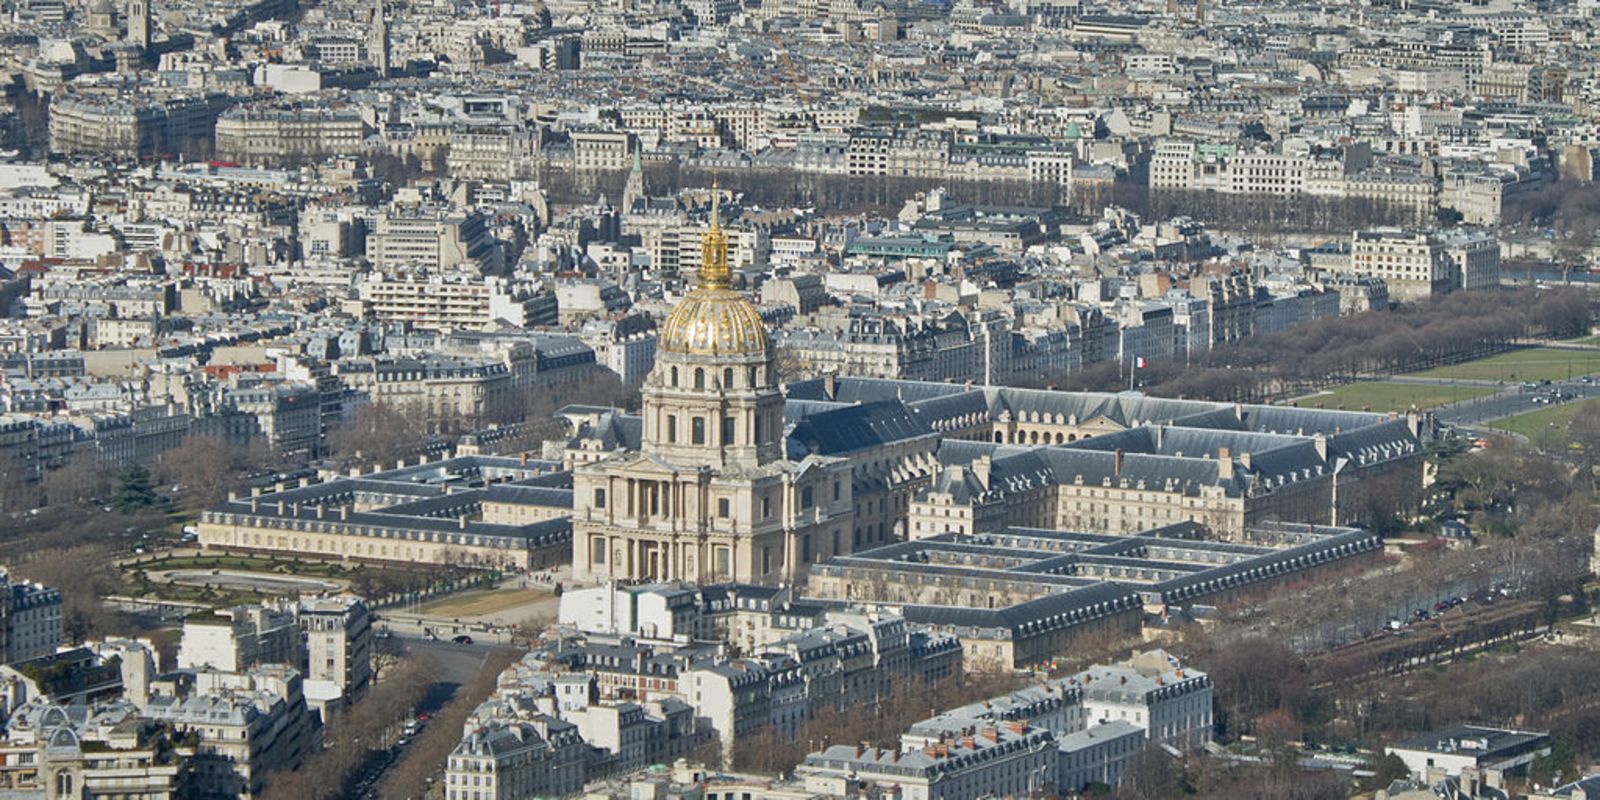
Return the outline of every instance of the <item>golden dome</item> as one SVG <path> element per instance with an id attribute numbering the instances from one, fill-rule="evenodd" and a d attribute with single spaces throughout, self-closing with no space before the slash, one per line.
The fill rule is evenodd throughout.
<path id="1" fill-rule="evenodd" d="M 765 325 L 754 305 L 738 292 L 730 289 L 731 277 L 727 257 L 728 243 L 719 221 L 719 189 L 714 183 L 710 227 L 702 237 L 702 259 L 697 288 L 691 292 L 672 310 L 659 333 L 658 350 L 671 353 L 694 355 L 764 355 L 770 350 L 771 341 Z"/>
<path id="2" fill-rule="evenodd" d="M 729 289 L 712 289 L 703 287 L 693 291 L 675 306 L 659 333 L 658 349 L 665 352 L 693 355 L 763 355 L 770 349 L 771 343 L 765 324 L 755 306 L 739 293 Z"/>

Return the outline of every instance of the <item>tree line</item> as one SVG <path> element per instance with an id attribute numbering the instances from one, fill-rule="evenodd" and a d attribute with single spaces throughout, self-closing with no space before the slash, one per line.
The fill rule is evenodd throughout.
<path id="1" fill-rule="evenodd" d="M 1425 303 L 1304 323 L 1280 332 L 1248 337 L 1193 356 L 1151 360 L 1136 376 L 1141 390 L 1157 396 L 1242 402 L 1255 402 L 1347 382 L 1368 375 L 1411 371 L 1464 360 L 1511 347 L 1519 338 L 1564 337 L 1587 333 L 1591 318 L 1588 298 L 1581 289 L 1526 289 L 1510 291 L 1454 293 Z M 1030 382 L 1070 390 L 1115 391 L 1127 387 L 1126 364 L 1102 361 L 1075 372 L 1044 375 Z"/>

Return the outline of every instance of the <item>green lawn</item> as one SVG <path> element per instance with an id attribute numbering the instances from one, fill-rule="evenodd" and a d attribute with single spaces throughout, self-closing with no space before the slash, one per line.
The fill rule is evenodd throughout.
<path id="1" fill-rule="evenodd" d="M 1536 411 L 1516 415 L 1489 423 L 1491 427 L 1522 435 L 1536 441 L 1538 437 L 1551 430 L 1564 431 L 1569 421 L 1587 404 L 1600 403 L 1600 399 L 1591 399 L 1544 408 Z"/>
<path id="2" fill-rule="evenodd" d="M 1384 412 L 1391 411 L 1402 412 L 1415 408 L 1423 410 L 1446 404 L 1493 394 L 1496 390 L 1490 387 L 1416 384 L 1376 381 L 1362 381 L 1338 387 L 1329 393 L 1297 400 L 1299 407 Z"/>
<path id="3" fill-rule="evenodd" d="M 1588 345 L 1600 345 L 1600 335 L 1594 335 L 1565 340 L 1564 341 L 1575 344 Z"/>
<path id="4" fill-rule="evenodd" d="M 1565 350 L 1550 348 L 1529 348 L 1504 352 L 1482 359 L 1437 368 L 1418 373 L 1412 373 L 1412 377 L 1422 377 L 1467 380 L 1496 381 L 1509 383 L 1526 381 L 1559 380 L 1600 372 L 1600 351 Z"/>

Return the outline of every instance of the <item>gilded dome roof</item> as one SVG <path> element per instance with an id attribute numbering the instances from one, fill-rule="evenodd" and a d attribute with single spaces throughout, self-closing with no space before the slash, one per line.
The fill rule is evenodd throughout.
<path id="1" fill-rule="evenodd" d="M 714 289 L 701 287 L 693 291 L 676 305 L 661 328 L 657 349 L 667 352 L 692 355 L 764 355 L 772 344 L 765 324 L 755 306 L 739 293 L 729 289 Z"/>
<path id="2" fill-rule="evenodd" d="M 702 237 L 702 261 L 698 276 L 699 286 L 678 303 L 661 328 L 658 340 L 658 351 L 691 355 L 765 355 L 771 347 L 771 340 L 757 309 L 741 294 L 729 288 L 731 275 L 728 264 L 728 240 L 720 225 L 720 191 L 714 184 L 712 191 L 712 205 L 710 227 Z"/>

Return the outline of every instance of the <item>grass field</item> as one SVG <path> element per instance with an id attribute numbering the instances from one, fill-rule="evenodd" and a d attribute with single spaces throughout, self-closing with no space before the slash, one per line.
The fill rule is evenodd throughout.
<path id="1" fill-rule="evenodd" d="M 1339 387 L 1329 393 L 1301 399 L 1296 402 L 1301 407 L 1383 412 L 1390 411 L 1406 411 L 1414 407 L 1420 410 L 1493 394 L 1496 390 L 1490 387 L 1417 384 L 1377 381 L 1363 381 Z"/>
<path id="2" fill-rule="evenodd" d="M 1411 377 L 1421 377 L 1466 380 L 1495 381 L 1508 383 L 1525 381 L 1560 380 L 1600 372 L 1600 351 L 1565 350 L 1550 348 L 1530 348 L 1505 352 L 1481 359 L 1437 368 L 1418 373 L 1413 373 Z"/>
<path id="3" fill-rule="evenodd" d="M 1593 403 L 1600 403 L 1600 399 L 1591 399 L 1551 407 L 1506 418 L 1489 423 L 1491 427 L 1522 435 L 1535 440 L 1549 430 L 1564 430 L 1568 422 L 1586 405 Z"/>

